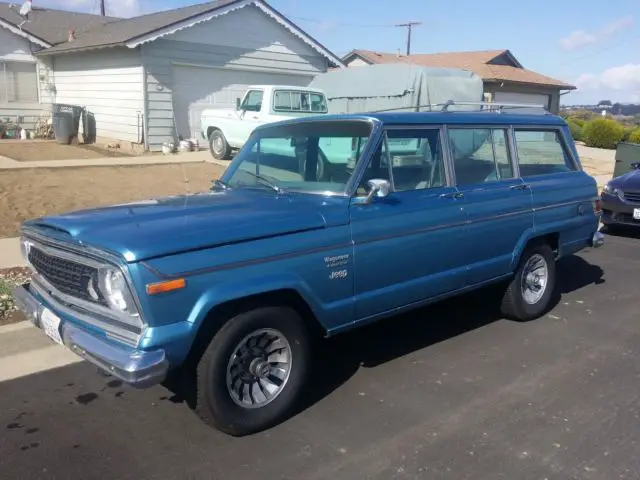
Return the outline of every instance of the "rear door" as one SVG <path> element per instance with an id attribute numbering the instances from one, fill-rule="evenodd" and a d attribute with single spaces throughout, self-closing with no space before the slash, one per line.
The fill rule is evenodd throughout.
<path id="1" fill-rule="evenodd" d="M 468 269 L 466 285 L 471 285 L 487 281 L 512 272 L 513 254 L 519 244 L 529 237 L 533 228 L 533 215 L 531 190 L 517 175 L 517 168 L 513 160 L 512 149 L 509 141 L 508 126 L 456 126 L 447 127 L 447 137 L 452 158 L 453 172 L 456 186 L 464 197 L 468 220 L 468 242 L 464 254 Z"/>
<path id="2" fill-rule="evenodd" d="M 578 163 L 572 154 L 565 139 L 563 128 L 559 126 L 515 126 L 513 134 L 518 157 L 520 175 L 525 184 L 529 186 L 532 192 L 534 211 L 534 225 L 537 235 L 548 233 L 559 233 L 558 242 L 560 253 L 570 253 L 590 239 L 599 222 L 593 212 L 592 201 L 596 199 L 597 193 L 594 179 L 582 171 Z"/>

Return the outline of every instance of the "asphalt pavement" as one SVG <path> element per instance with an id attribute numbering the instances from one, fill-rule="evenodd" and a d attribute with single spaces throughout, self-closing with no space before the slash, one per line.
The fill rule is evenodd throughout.
<path id="1" fill-rule="evenodd" d="M 0 383 L 0 479 L 243 479 L 469 479 L 478 480 L 519 479 L 636 479 L 640 470 L 640 320 L 637 307 L 640 239 L 607 236 L 605 247 L 562 260 L 559 266 L 560 283 L 556 307 L 546 317 L 522 324 L 498 318 L 484 294 L 475 294 L 417 311 L 326 342 L 319 353 L 302 410 L 282 425 L 251 437 L 234 439 L 210 429 L 197 419 L 184 400 L 161 386 L 145 391 L 131 390 L 83 362 Z"/>

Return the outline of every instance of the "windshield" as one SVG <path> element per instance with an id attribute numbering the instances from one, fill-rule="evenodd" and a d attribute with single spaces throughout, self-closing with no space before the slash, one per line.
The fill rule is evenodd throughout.
<path id="1" fill-rule="evenodd" d="M 320 121 L 295 123 L 267 128 L 254 133 L 236 156 L 222 180 L 231 188 L 257 188 L 276 190 L 291 190 L 311 193 L 338 194 L 343 193 L 371 133 L 372 125 L 365 121 L 343 120 L 341 121 Z"/>

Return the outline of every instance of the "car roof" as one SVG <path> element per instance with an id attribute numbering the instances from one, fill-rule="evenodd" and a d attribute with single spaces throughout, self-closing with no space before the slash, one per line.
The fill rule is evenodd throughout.
<path id="1" fill-rule="evenodd" d="M 348 114 L 331 114 L 307 116 L 300 118 L 290 119 L 262 125 L 255 130 L 262 129 L 277 125 L 279 126 L 303 122 L 324 121 L 378 121 L 385 125 L 438 125 L 442 124 L 475 125 L 539 125 L 560 126 L 567 125 L 561 117 L 547 112 L 523 113 L 468 111 L 454 111 L 442 112 L 436 111 L 434 112 L 395 112 Z"/>

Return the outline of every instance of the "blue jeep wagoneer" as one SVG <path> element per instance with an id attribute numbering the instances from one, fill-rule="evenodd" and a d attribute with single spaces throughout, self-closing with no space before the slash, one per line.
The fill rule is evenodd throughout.
<path id="1" fill-rule="evenodd" d="M 510 112 L 503 110 L 324 116 L 278 122 L 257 128 L 218 181 L 206 192 L 69 213 L 26 221 L 22 230 L 22 251 L 33 271 L 31 283 L 18 288 L 14 295 L 23 312 L 49 337 L 114 376 L 134 386 L 145 387 L 180 377 L 193 379 L 196 413 L 207 423 L 231 435 L 245 435 L 274 425 L 289 416 L 304 387 L 311 359 L 312 336 L 328 336 L 438 300 L 492 284 L 503 287 L 502 307 L 503 316 L 521 321 L 545 314 L 555 285 L 556 259 L 604 243 L 599 230 L 599 199 L 595 180 L 583 171 L 565 121 L 547 112 Z"/>

